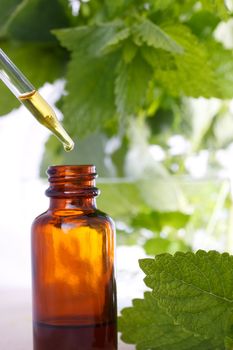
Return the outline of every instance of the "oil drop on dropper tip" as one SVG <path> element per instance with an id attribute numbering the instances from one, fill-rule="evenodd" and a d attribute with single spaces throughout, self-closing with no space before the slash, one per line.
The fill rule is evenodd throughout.
<path id="1" fill-rule="evenodd" d="M 0 48 L 0 78 L 10 90 L 16 97 L 31 113 L 37 120 L 39 122 L 51 131 L 62 143 L 64 147 L 65 151 L 70 152 L 74 147 L 74 143 L 61 124 L 58 120 L 54 111 L 48 103 L 44 99 L 34 87 L 13 63 L 5 53 Z"/>

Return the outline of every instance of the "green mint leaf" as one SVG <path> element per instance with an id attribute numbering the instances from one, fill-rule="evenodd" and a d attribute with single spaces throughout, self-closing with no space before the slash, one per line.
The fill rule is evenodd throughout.
<path id="1" fill-rule="evenodd" d="M 65 119 L 69 124 L 68 126 L 74 133 L 83 136 L 92 131 L 96 131 L 108 124 L 109 120 L 113 118 L 116 112 L 114 102 L 115 98 L 114 94 L 115 72 L 119 59 L 119 52 L 103 55 L 102 50 L 110 40 L 114 37 L 118 30 L 119 23 L 110 23 L 105 25 L 97 25 L 89 27 L 79 27 L 72 29 L 68 29 L 55 31 L 55 34 L 66 48 L 72 51 L 71 60 L 68 66 L 67 79 L 67 84 L 66 88 L 68 95 L 64 97 L 64 110 Z"/>
<path id="2" fill-rule="evenodd" d="M 174 320 L 178 324 L 188 331 L 199 337 L 211 340 L 214 349 L 224 349 L 224 338 L 230 334 L 232 324 L 233 302 L 233 257 L 226 253 L 222 254 L 215 251 L 206 252 L 201 250 L 196 253 L 182 253 L 178 252 L 174 256 L 167 254 L 158 255 L 154 260 L 148 259 L 140 261 L 140 266 L 146 274 L 145 282 L 149 287 L 153 289 L 153 295 L 158 302 L 159 306 L 167 312 Z"/>
<path id="3" fill-rule="evenodd" d="M 97 131 L 107 125 L 109 120 L 113 118 L 115 113 L 114 96 L 115 73 L 114 68 L 117 64 L 119 58 L 115 54 L 93 59 L 88 57 L 82 56 L 77 53 L 72 55 L 72 59 L 68 66 L 67 85 L 68 95 L 64 97 L 64 107 L 63 109 L 65 118 L 69 123 L 70 129 L 73 129 L 73 134 L 77 133 L 81 137 L 93 131 Z"/>
<path id="4" fill-rule="evenodd" d="M 118 48 L 120 44 L 130 36 L 130 29 L 128 28 L 123 28 L 123 29 L 116 33 L 105 45 L 102 49 L 102 53 L 108 53 Z"/>
<path id="5" fill-rule="evenodd" d="M 184 53 L 181 55 L 175 55 L 174 57 L 176 69 L 164 70 L 158 69 L 155 73 L 155 77 L 158 82 L 164 86 L 171 95 L 176 96 L 183 95 L 197 97 L 202 96 L 206 97 L 217 96 L 219 95 L 219 89 L 216 82 L 215 76 L 208 53 L 207 48 L 201 44 L 195 35 L 193 35 L 187 26 L 177 24 L 177 25 L 163 25 L 164 30 L 172 37 L 184 48 Z"/>
<path id="6" fill-rule="evenodd" d="M 215 349 L 209 340 L 207 340 L 203 337 L 195 336 L 190 332 L 183 329 L 180 325 L 175 323 L 172 317 L 167 314 L 163 309 L 159 307 L 158 303 L 149 291 L 144 294 L 144 299 L 137 299 L 133 300 L 133 307 L 123 309 L 118 324 L 119 331 L 122 333 L 122 340 L 127 343 L 132 343 L 137 345 L 136 350 L 148 350 L 150 349 L 157 350 L 211 350 Z"/>
<path id="7" fill-rule="evenodd" d="M 152 47 L 146 46 L 142 46 L 141 50 L 143 58 L 156 70 L 175 70 L 176 68 L 175 58 L 172 54 L 161 49 L 156 49 Z"/>
<path id="8" fill-rule="evenodd" d="M 136 114 L 145 101 L 147 91 L 149 82 L 152 76 L 152 69 L 139 53 L 137 53 L 131 62 L 127 63 L 122 60 L 118 68 L 118 75 L 116 81 L 115 90 L 117 110 L 120 114 L 125 115 L 131 115 Z"/>
<path id="9" fill-rule="evenodd" d="M 104 24 L 88 26 L 80 26 L 73 28 L 61 29 L 52 31 L 59 40 L 64 47 L 71 51 L 77 51 L 79 54 L 97 57 L 99 57 L 102 51 L 107 44 L 113 40 L 121 27 L 121 21 L 115 21 Z"/>
<path id="10" fill-rule="evenodd" d="M 164 31 L 158 26 L 149 20 L 145 18 L 140 24 L 136 25 L 134 29 L 135 31 L 135 35 L 145 43 L 149 46 L 151 46 L 158 49 L 162 49 L 171 52 L 180 54 L 183 53 L 183 49 L 181 45 L 180 45 L 171 37 Z M 138 43 L 138 38 L 137 41 Z"/>

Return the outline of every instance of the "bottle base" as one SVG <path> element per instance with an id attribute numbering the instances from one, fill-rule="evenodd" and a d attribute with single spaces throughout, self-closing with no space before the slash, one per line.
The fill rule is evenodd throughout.
<path id="1" fill-rule="evenodd" d="M 42 323 L 34 323 L 33 327 L 34 345 L 34 350 L 50 350 L 54 349 L 59 350 L 117 350 L 117 336 L 116 325 L 115 323 L 86 325 L 70 326 L 64 326 L 60 325 L 58 326 L 50 325 Z"/>

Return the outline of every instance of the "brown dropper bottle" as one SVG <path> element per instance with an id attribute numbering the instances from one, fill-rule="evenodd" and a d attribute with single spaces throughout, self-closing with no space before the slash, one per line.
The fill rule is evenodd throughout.
<path id="1" fill-rule="evenodd" d="M 51 166 L 48 171 L 50 185 L 45 194 L 50 198 L 50 206 L 47 211 L 35 219 L 32 228 L 32 277 L 33 299 L 33 328 L 34 350 L 117 350 L 116 309 L 116 288 L 114 270 L 114 225 L 110 217 L 96 209 L 95 196 L 99 195 L 95 184 L 96 171 L 93 165 L 80 165 L 78 166 Z"/>

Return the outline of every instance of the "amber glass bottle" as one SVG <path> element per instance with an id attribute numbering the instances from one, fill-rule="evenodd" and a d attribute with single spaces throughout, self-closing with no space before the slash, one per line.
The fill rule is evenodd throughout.
<path id="1" fill-rule="evenodd" d="M 110 217 L 97 210 L 95 200 L 98 190 L 95 186 L 95 179 L 96 175 L 95 166 L 89 165 L 81 165 L 77 166 L 51 166 L 48 171 L 50 185 L 45 194 L 50 198 L 50 207 L 46 212 L 35 219 L 32 228 L 32 277 L 33 299 L 33 322 L 34 350 L 117 350 L 116 311 L 116 288 L 114 270 L 114 225 Z"/>

